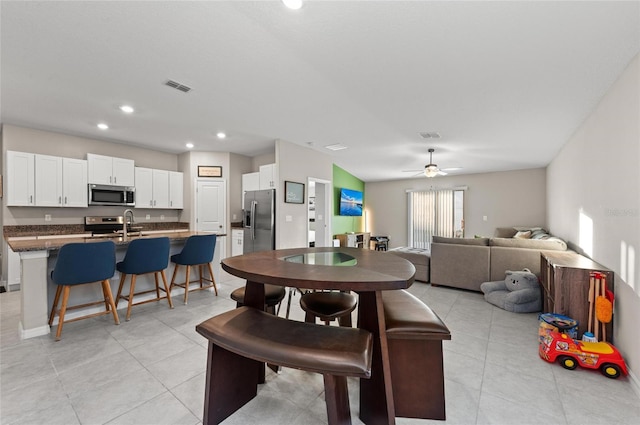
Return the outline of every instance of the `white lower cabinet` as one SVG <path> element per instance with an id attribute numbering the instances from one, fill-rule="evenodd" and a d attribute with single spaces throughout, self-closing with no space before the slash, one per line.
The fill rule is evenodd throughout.
<path id="1" fill-rule="evenodd" d="M 243 247 L 244 229 L 232 229 L 232 256 L 243 255 Z"/>

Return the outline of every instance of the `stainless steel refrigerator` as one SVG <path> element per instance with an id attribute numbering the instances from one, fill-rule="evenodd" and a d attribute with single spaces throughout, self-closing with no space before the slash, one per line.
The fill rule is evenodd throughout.
<path id="1" fill-rule="evenodd" d="M 243 244 L 243 254 L 254 252 L 275 249 L 275 189 L 268 190 L 248 191 L 244 193 L 244 204 L 245 208 L 243 216 L 244 235 Z"/>

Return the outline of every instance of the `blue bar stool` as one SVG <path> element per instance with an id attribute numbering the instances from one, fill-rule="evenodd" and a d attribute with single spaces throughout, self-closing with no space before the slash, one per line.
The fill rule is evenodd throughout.
<path id="1" fill-rule="evenodd" d="M 213 259 L 216 243 L 216 234 L 208 234 L 206 235 L 198 235 L 190 236 L 186 241 L 181 253 L 177 254 L 171 256 L 171 262 L 175 263 L 175 266 L 170 286 L 171 290 L 175 285 L 184 288 L 184 304 L 188 303 L 189 284 L 199 282 L 200 286 L 191 290 L 200 290 L 214 287 L 216 297 L 218 293 L 212 268 L 210 263 Z M 180 265 L 186 266 L 186 275 L 184 283 L 176 283 L 175 280 Z M 191 266 L 198 266 L 199 272 L 199 280 L 190 281 L 190 270 Z M 206 265 L 210 275 L 210 279 L 204 278 L 204 266 Z M 203 287 L 203 281 L 211 282 L 212 283 Z"/>
<path id="2" fill-rule="evenodd" d="M 132 306 L 160 300 L 166 298 L 170 308 L 173 308 L 170 292 L 164 270 L 168 267 L 169 257 L 170 242 L 168 237 L 161 237 L 159 238 L 152 238 L 136 239 L 131 242 L 127 249 L 124 260 L 116 264 L 116 268 L 121 274 L 119 286 L 116 298 L 116 307 L 121 298 L 128 301 L 128 306 L 126 316 L 126 321 L 130 320 Z M 155 289 L 147 290 L 135 293 L 136 276 L 153 272 L 155 280 Z M 156 297 L 151 299 L 133 303 L 134 296 L 156 292 Z M 128 296 L 122 294 L 124 283 L 127 275 L 131 275 L 131 282 Z M 164 284 L 164 289 L 159 286 L 158 274 L 160 274 Z M 160 290 L 164 291 L 166 296 L 160 297 Z"/>
<path id="3" fill-rule="evenodd" d="M 62 305 L 59 311 L 59 319 L 55 340 L 60 340 L 64 322 L 65 323 L 112 313 L 115 322 L 118 326 L 119 321 L 109 282 L 115 271 L 115 244 L 111 241 L 80 243 L 71 243 L 61 246 L 55 268 L 51 273 L 51 277 L 57 288 L 48 324 L 51 326 L 58 308 L 58 303 L 62 294 Z M 85 284 L 101 282 L 104 300 L 80 305 L 68 306 L 70 288 L 75 285 Z M 105 311 L 86 315 L 65 321 L 65 314 L 67 310 L 103 304 L 104 303 Z"/>

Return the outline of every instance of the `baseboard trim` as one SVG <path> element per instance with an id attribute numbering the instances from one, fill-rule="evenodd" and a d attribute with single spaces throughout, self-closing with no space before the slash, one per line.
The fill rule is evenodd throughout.
<path id="1" fill-rule="evenodd" d="M 628 376 L 631 382 L 633 388 L 639 399 L 640 397 L 640 380 L 629 368 L 628 372 Z"/>
<path id="2" fill-rule="evenodd" d="M 39 327 L 27 330 L 24 329 L 21 320 L 19 323 L 19 335 L 22 340 L 36 337 L 50 334 L 50 329 L 49 325 L 46 325 Z"/>

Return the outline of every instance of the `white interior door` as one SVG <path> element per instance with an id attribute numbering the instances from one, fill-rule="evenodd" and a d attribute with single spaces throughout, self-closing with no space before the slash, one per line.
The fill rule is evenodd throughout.
<path id="1" fill-rule="evenodd" d="M 330 211 L 331 205 L 331 182 L 324 180 L 312 178 L 308 178 L 308 183 L 315 182 L 315 247 L 327 247 L 332 245 L 332 238 L 331 223 L 330 219 L 331 215 Z"/>
<path id="2" fill-rule="evenodd" d="M 196 189 L 196 230 L 200 232 L 225 233 L 226 189 L 226 182 L 223 180 L 197 180 Z"/>

